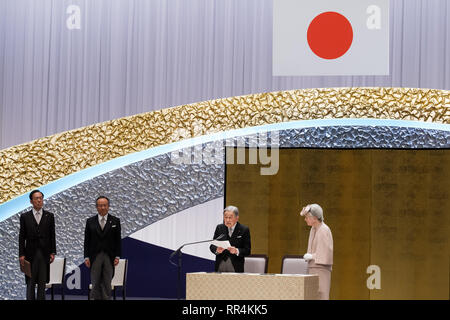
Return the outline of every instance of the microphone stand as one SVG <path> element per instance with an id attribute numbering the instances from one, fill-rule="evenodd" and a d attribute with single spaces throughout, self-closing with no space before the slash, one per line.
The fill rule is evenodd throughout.
<path id="1" fill-rule="evenodd" d="M 222 239 L 225 235 L 223 234 L 216 238 L 217 239 L 199 241 L 190 243 L 186 243 L 181 246 L 175 251 L 170 255 L 169 260 L 170 263 L 178 268 L 178 281 L 177 290 L 178 300 L 182 299 L 181 298 L 181 274 L 182 256 L 182 252 L 181 250 L 184 246 L 196 244 L 210 242 Z M 177 253 L 178 255 L 178 264 L 173 263 L 171 260 Z"/>

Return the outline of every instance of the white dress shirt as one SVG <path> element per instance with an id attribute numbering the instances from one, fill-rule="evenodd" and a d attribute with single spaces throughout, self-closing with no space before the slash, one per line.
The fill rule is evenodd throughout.
<path id="1" fill-rule="evenodd" d="M 107 217 L 108 219 L 108 214 L 104 215 L 106 216 L 101 216 L 102 215 L 98 214 L 98 220 L 101 227 L 101 221 L 103 217 L 105 218 L 105 225 L 106 227 Z"/>
<path id="2" fill-rule="evenodd" d="M 35 219 L 38 224 L 40 223 L 40 219 L 42 219 L 43 211 L 42 207 L 39 211 L 38 211 L 33 208 L 33 210 L 32 208 L 33 214 Z M 38 212 L 40 216 L 39 219 L 38 221 L 37 214 Z"/>

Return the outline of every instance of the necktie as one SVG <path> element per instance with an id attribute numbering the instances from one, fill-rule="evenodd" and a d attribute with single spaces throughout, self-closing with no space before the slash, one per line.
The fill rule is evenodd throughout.
<path id="1" fill-rule="evenodd" d="M 101 228 L 103 231 L 105 224 L 105 217 L 102 217 L 101 220 Z"/>
<path id="2" fill-rule="evenodd" d="M 37 211 L 35 217 L 38 225 L 40 222 L 41 216 L 39 210 L 38 213 Z"/>
<path id="3" fill-rule="evenodd" d="M 232 228 L 228 228 L 229 233 L 229 237 L 233 236 L 232 235 Z"/>

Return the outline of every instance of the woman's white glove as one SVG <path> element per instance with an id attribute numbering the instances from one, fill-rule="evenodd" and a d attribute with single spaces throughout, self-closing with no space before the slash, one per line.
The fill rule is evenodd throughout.
<path id="1" fill-rule="evenodd" d="M 312 258 L 312 254 L 308 253 L 307 253 L 303 255 L 303 259 L 308 260 L 306 261 L 311 260 L 312 260 L 313 256 Z"/>

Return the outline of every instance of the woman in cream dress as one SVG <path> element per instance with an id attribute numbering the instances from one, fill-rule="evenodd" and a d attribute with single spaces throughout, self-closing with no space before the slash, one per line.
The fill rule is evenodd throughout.
<path id="1" fill-rule="evenodd" d="M 310 204 L 303 208 L 300 214 L 305 217 L 305 221 L 311 228 L 309 236 L 307 253 L 304 255 L 304 259 L 308 261 L 309 274 L 317 274 L 319 277 L 319 299 L 324 300 L 328 300 L 329 296 L 331 280 L 331 275 L 333 260 L 333 240 L 330 228 L 324 223 L 323 212 L 322 208 L 317 204 Z"/>

